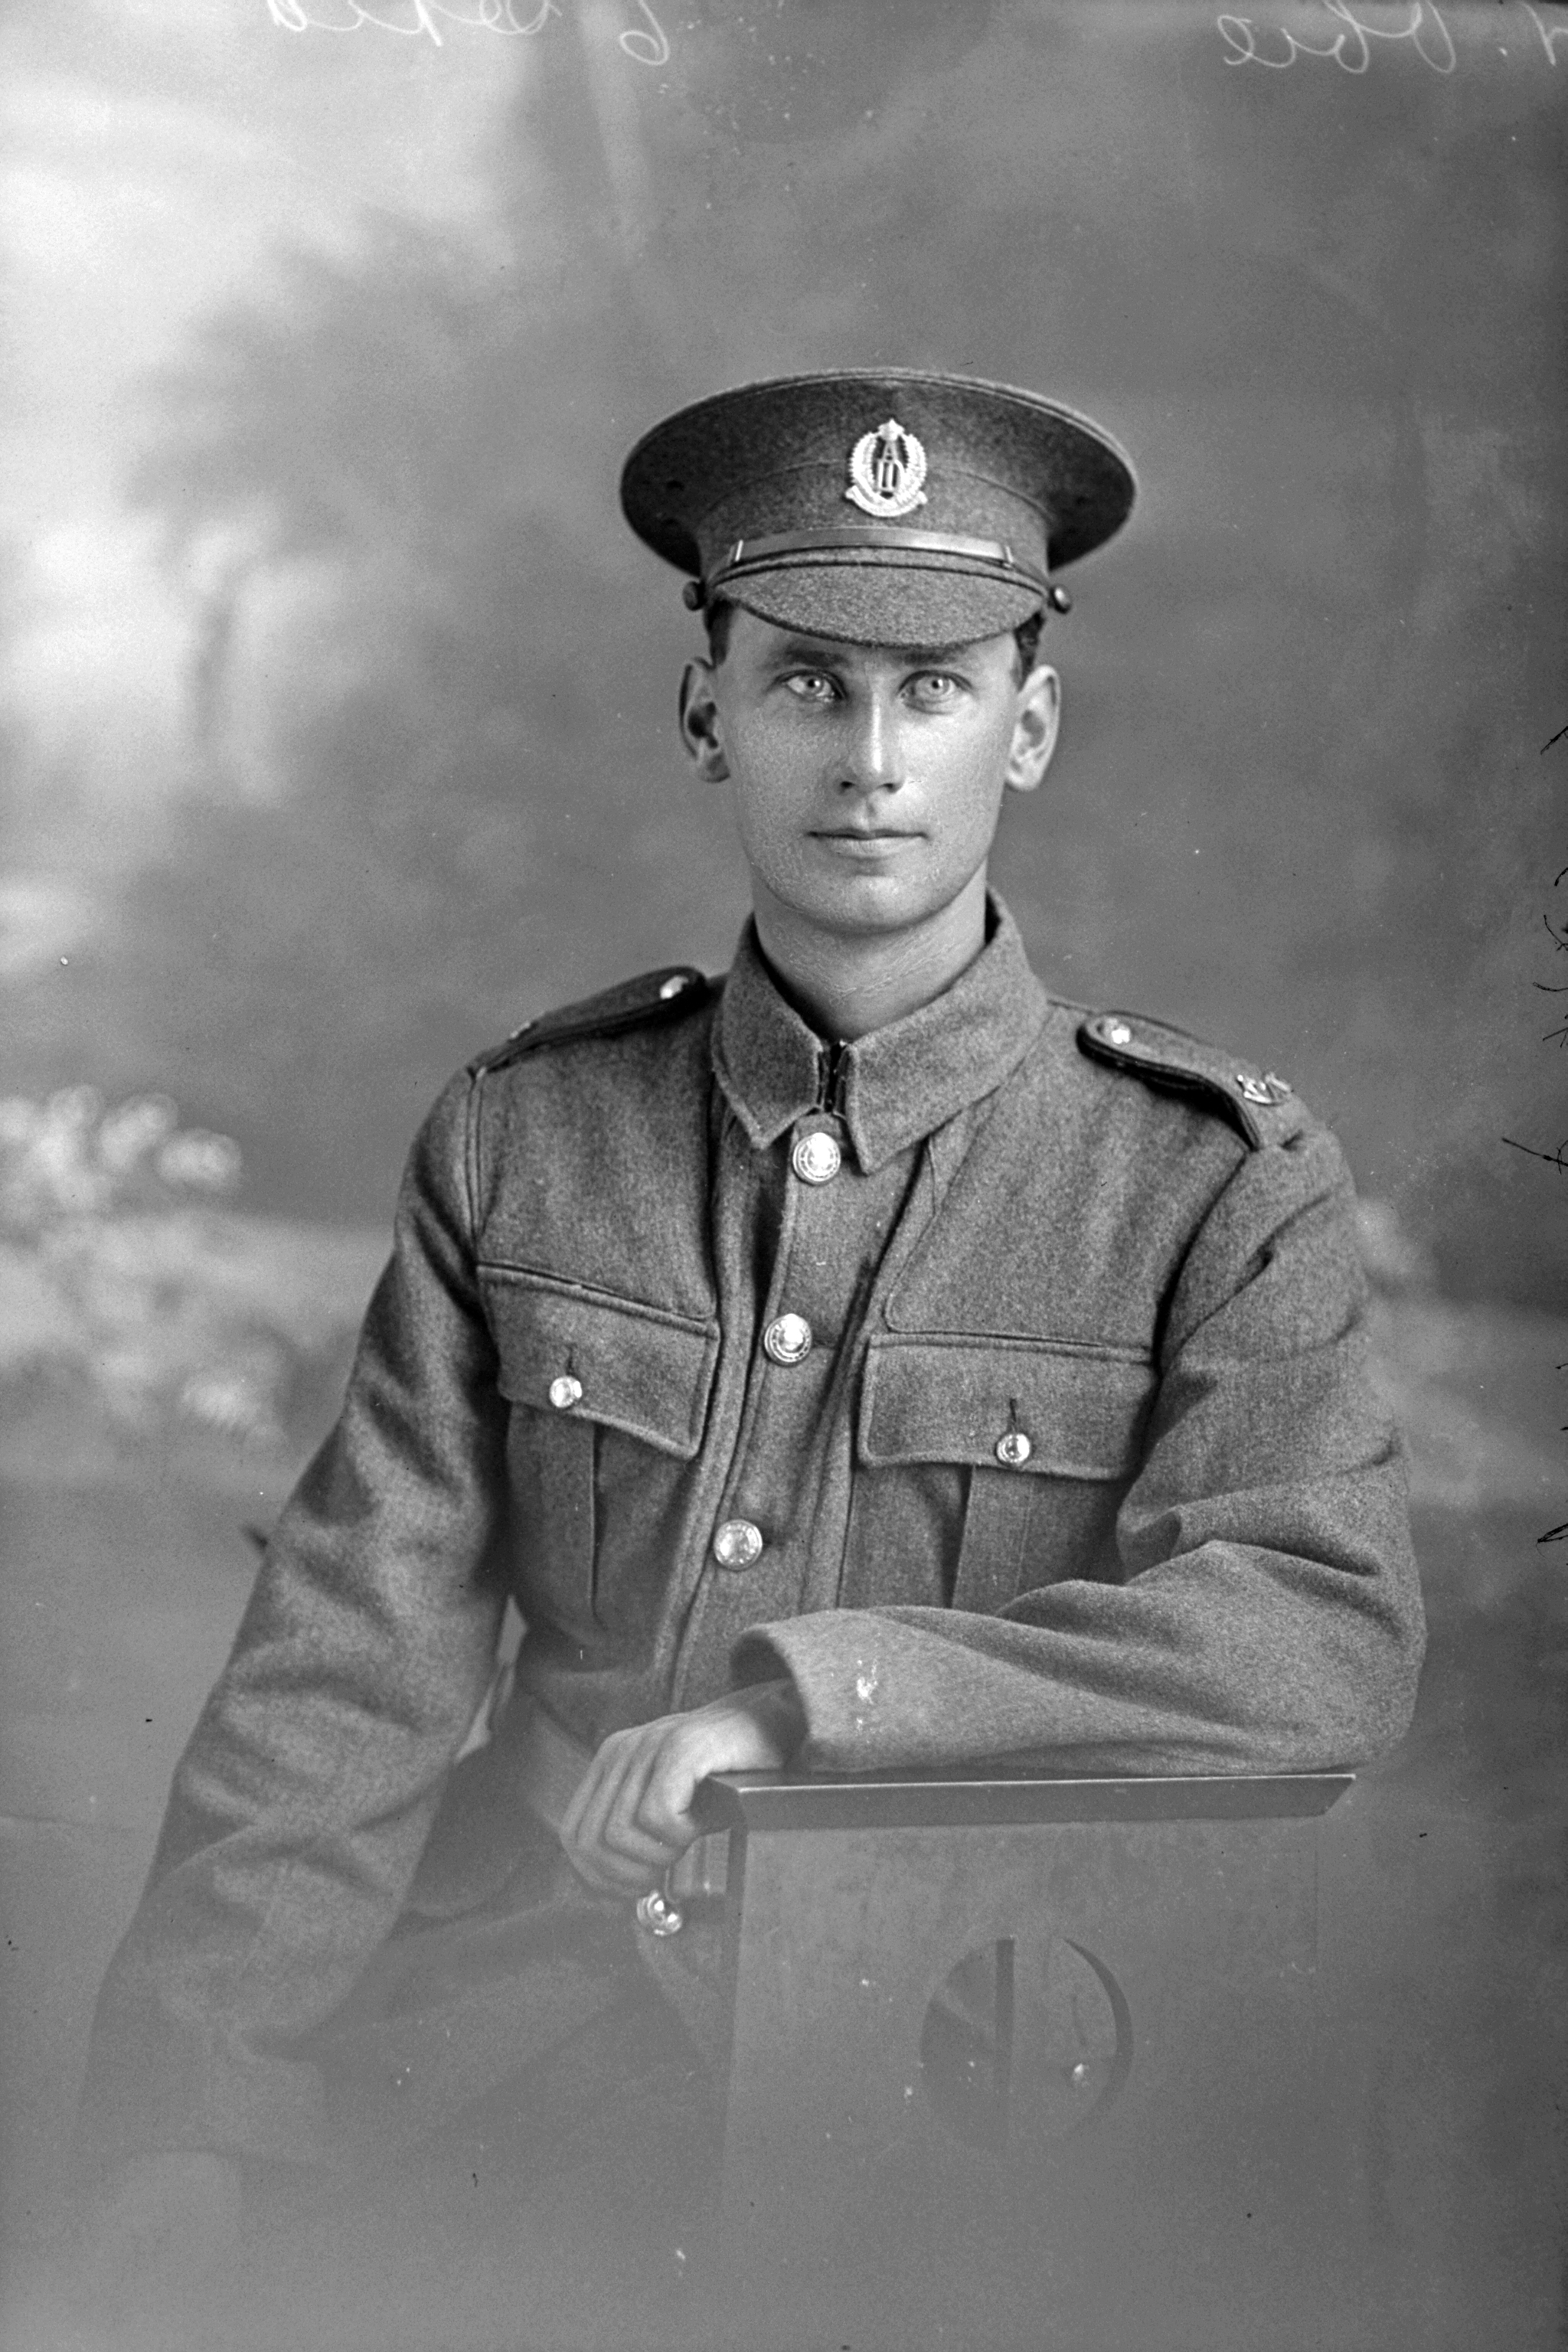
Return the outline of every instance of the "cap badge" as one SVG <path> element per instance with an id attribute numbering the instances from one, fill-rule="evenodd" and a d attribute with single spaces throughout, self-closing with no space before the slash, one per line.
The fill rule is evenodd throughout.
<path id="1" fill-rule="evenodd" d="M 927 455 L 920 439 L 890 417 L 885 424 L 863 436 L 857 443 L 850 457 L 850 481 L 844 497 L 871 516 L 887 520 L 900 517 L 927 503 L 923 485 L 927 470 Z"/>

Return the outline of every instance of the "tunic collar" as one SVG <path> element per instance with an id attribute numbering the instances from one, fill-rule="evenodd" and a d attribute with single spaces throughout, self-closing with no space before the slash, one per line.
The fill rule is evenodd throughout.
<path id="1" fill-rule="evenodd" d="M 861 1169 L 870 1171 L 997 1087 L 1028 1051 L 1044 1022 L 1047 999 L 1027 963 L 1016 926 L 994 895 L 988 901 L 988 940 L 979 957 L 939 997 L 908 1015 L 841 1047 L 838 1108 Z M 753 1146 L 767 1148 L 801 1118 L 828 1107 L 823 1092 L 832 1050 L 784 999 L 759 947 L 753 923 L 748 919 L 715 1023 L 713 1052 L 717 1081 Z"/>

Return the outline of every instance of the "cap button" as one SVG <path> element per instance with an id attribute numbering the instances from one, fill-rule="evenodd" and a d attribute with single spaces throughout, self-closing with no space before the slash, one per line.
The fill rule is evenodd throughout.
<path id="1" fill-rule="evenodd" d="M 842 1152 L 832 1136 L 821 1130 L 816 1130 L 801 1138 L 795 1146 L 791 1157 L 794 1172 L 802 1181 L 814 1185 L 826 1184 L 837 1175 L 842 1164 Z"/>
<path id="2" fill-rule="evenodd" d="M 1032 1442 L 1025 1433 L 1012 1428 L 997 1440 L 994 1449 L 996 1458 L 1005 1467 L 1021 1467 L 1028 1462 L 1033 1453 Z"/>
<path id="3" fill-rule="evenodd" d="M 752 1522 L 742 1518 L 722 1523 L 716 1532 L 713 1540 L 713 1554 L 721 1566 L 729 1570 L 742 1570 L 752 1565 L 761 1555 L 765 1545 L 761 1531 Z"/>
<path id="4" fill-rule="evenodd" d="M 690 975 L 679 971 L 670 975 L 659 985 L 658 997 L 667 1002 L 686 992 L 691 983 Z"/>
<path id="5" fill-rule="evenodd" d="M 1124 1047 L 1132 1042 L 1132 1033 L 1131 1027 L 1124 1022 L 1118 1020 L 1110 1020 L 1104 1024 L 1103 1034 L 1108 1042 L 1116 1046 Z"/>
<path id="6" fill-rule="evenodd" d="M 773 1320 L 764 1330 L 763 1344 L 764 1351 L 773 1362 L 784 1366 L 793 1366 L 802 1361 L 810 1351 L 814 1337 L 809 1322 L 798 1315 L 787 1313 Z"/>
<path id="7" fill-rule="evenodd" d="M 564 1412 L 576 1404 L 583 1399 L 584 1391 L 582 1383 L 571 1374 L 563 1374 L 552 1380 L 548 1390 L 549 1400 L 552 1407 Z"/>

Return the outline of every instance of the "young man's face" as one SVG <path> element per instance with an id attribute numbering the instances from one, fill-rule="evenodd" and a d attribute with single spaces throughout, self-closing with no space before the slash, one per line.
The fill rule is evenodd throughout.
<path id="1" fill-rule="evenodd" d="M 929 921 L 972 886 L 981 887 L 1005 790 L 1036 786 L 1054 750 L 1060 703 L 1056 673 L 1042 667 L 1023 681 L 1011 634 L 956 646 L 914 650 L 845 643 L 784 630 L 741 608 L 733 612 L 723 661 L 689 665 L 680 695 L 683 740 L 703 774 L 730 783 L 758 908 L 835 935 L 895 934 Z"/>

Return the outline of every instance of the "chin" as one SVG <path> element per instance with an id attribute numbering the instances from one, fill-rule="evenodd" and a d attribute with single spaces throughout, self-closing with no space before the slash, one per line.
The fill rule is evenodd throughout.
<path id="1" fill-rule="evenodd" d="M 940 916 L 951 900 L 910 891 L 888 878 L 868 877 L 852 886 L 826 895 L 816 905 L 800 911 L 826 929 L 847 935 L 879 936 L 911 930 Z"/>

